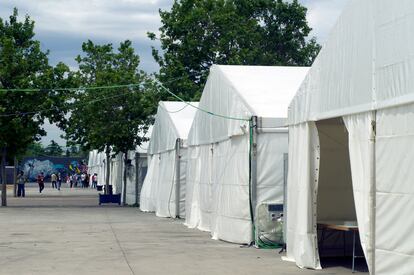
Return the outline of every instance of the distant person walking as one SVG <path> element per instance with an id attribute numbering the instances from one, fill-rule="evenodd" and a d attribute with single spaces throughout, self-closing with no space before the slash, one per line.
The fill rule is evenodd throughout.
<path id="1" fill-rule="evenodd" d="M 23 171 L 22 171 L 18 174 L 17 179 L 18 186 L 17 193 L 17 197 L 25 197 L 25 183 L 27 182 L 27 178 L 25 176 Z"/>
<path id="2" fill-rule="evenodd" d="M 74 175 L 70 175 L 69 177 L 70 183 L 70 188 L 73 188 L 74 184 Z"/>
<path id="3" fill-rule="evenodd" d="M 91 188 L 96 189 L 97 187 L 97 173 L 94 173 L 92 177 L 92 184 Z"/>
<path id="4" fill-rule="evenodd" d="M 87 174 L 83 173 L 81 175 L 81 180 L 82 188 L 85 188 L 86 186 L 86 175 Z"/>
<path id="5" fill-rule="evenodd" d="M 52 189 L 55 188 L 57 188 L 57 175 L 54 173 L 51 174 Z"/>
<path id="6" fill-rule="evenodd" d="M 62 177 L 61 173 L 58 173 L 57 176 L 57 189 L 60 191 L 61 186 L 62 182 Z"/>
<path id="7" fill-rule="evenodd" d="M 85 185 L 86 188 L 89 188 L 90 184 L 91 176 L 90 174 L 86 174 Z"/>
<path id="8" fill-rule="evenodd" d="M 75 182 L 75 187 L 78 187 L 79 179 L 79 178 L 78 174 L 74 174 L 73 176 L 74 184 Z"/>
<path id="9" fill-rule="evenodd" d="M 37 182 L 39 186 L 39 193 L 43 193 L 42 192 L 44 188 L 44 174 L 42 171 L 37 177 Z"/>

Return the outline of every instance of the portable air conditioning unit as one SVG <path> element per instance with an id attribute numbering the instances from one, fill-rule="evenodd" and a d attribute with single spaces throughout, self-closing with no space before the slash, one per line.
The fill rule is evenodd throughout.
<path id="1" fill-rule="evenodd" d="M 255 227 L 255 243 L 257 247 L 274 248 L 283 246 L 284 242 L 283 233 L 283 204 L 271 203 L 262 203 L 256 206 Z"/>

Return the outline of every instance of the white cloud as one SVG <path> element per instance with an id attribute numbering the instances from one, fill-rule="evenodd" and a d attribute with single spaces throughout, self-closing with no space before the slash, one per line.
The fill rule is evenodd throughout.
<path id="1" fill-rule="evenodd" d="M 101 0 L 92 0 L 88 1 L 80 0 L 63 0 L 59 1 L 51 0 L 30 1 L 18 0 L 9 1 L 6 8 L 1 8 L 0 15 L 3 16 L 10 14 L 13 7 L 18 7 L 21 14 L 29 14 L 36 22 L 36 32 L 58 32 L 81 37 L 86 37 L 102 39 L 114 39 L 118 40 L 142 38 L 146 38 L 146 31 L 154 31 L 158 29 L 160 22 L 158 11 L 159 8 L 168 9 L 171 1 L 141 0 L 123 0 L 119 1 Z"/>
<path id="2" fill-rule="evenodd" d="M 308 12 L 307 19 L 310 26 L 313 30 L 311 35 L 315 36 L 320 43 L 324 43 L 328 37 L 331 30 L 335 24 L 343 9 L 350 0 L 300 0 L 300 2 L 308 8 Z"/>
<path id="3" fill-rule="evenodd" d="M 168 10 L 172 4 L 173 0 L 51 0 L 10 0 L 6 3 L 2 2 L 0 8 L 0 16 L 4 18 L 11 14 L 13 7 L 17 7 L 21 15 L 28 14 L 36 21 L 36 30 L 37 36 L 42 42 L 42 47 L 51 50 L 51 62 L 56 63 L 61 60 L 69 63 L 72 67 L 76 66 L 73 58 L 81 51 L 81 42 L 90 39 L 99 43 L 107 43 L 112 42 L 116 44 L 120 41 L 127 39 L 132 40 L 136 49 L 141 56 L 143 69 L 152 72 L 158 68 L 151 56 L 150 46 L 159 42 L 150 42 L 146 36 L 147 31 L 157 32 L 160 25 L 159 9 Z M 336 21 L 342 9 L 349 0 L 300 0 L 300 2 L 308 8 L 308 21 L 313 30 L 311 35 L 316 36 L 319 42 L 323 43 L 327 38 L 328 34 Z"/>
<path id="4" fill-rule="evenodd" d="M 152 60 L 150 46 L 154 43 L 145 36 L 147 31 L 157 32 L 160 25 L 159 9 L 165 10 L 170 8 L 174 0 L 6 0 L 0 0 L 0 17 L 7 18 L 12 12 L 13 7 L 18 7 L 21 16 L 28 14 L 36 21 L 35 31 L 42 44 L 42 48 L 51 50 L 50 58 L 52 64 L 63 61 L 71 67 L 76 68 L 74 57 L 81 52 L 81 43 L 87 39 L 91 39 L 99 43 L 114 43 L 115 48 L 118 42 L 127 39 L 132 40 L 134 47 L 140 55 L 142 68 L 149 72 L 157 71 L 157 64 Z M 308 22 L 313 29 L 312 35 L 316 36 L 320 43 L 325 42 L 331 29 L 334 25 L 343 8 L 349 0 L 298 0 L 308 8 Z M 58 136 L 62 134 L 54 125 L 46 124 L 45 128 L 49 135 L 43 139 L 43 143 L 48 144 L 52 138 L 64 146 L 64 141 Z"/>

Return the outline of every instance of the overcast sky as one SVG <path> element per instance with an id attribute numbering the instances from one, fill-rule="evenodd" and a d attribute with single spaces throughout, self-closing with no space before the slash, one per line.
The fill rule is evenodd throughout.
<path id="1" fill-rule="evenodd" d="M 76 68 L 75 56 L 81 52 L 81 45 L 83 41 L 90 39 L 97 43 L 112 43 L 116 46 L 121 41 L 128 39 L 132 41 L 135 48 L 141 58 L 141 68 L 148 72 L 155 72 L 158 68 L 151 55 L 151 45 L 155 45 L 146 36 L 147 31 L 156 32 L 160 26 L 159 9 L 165 10 L 170 8 L 174 0 L 58 0 L 0 0 L 0 17 L 5 19 L 12 13 L 13 7 L 17 7 L 21 15 L 29 14 L 36 22 L 35 29 L 37 39 L 41 41 L 42 48 L 50 50 L 49 58 L 52 65 L 62 61 L 72 67 Z M 319 43 L 323 44 L 342 10 L 349 0 L 298 0 L 308 8 L 308 22 L 313 29 L 312 36 L 316 37 Z M 66 142 L 59 138 L 60 131 L 54 127 L 48 125 L 44 128 L 48 131 L 48 136 L 43 139 L 43 143 L 48 144 L 52 138 L 63 146 Z"/>

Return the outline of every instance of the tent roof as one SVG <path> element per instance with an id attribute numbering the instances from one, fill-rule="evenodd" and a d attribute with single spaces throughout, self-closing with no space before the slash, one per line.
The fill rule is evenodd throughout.
<path id="1" fill-rule="evenodd" d="M 255 66 L 229 65 L 216 65 L 216 67 L 230 83 L 234 86 L 235 90 L 249 107 L 253 115 L 264 117 L 287 117 L 287 111 L 289 104 L 307 73 L 309 69 L 308 67 Z"/>
<path id="2" fill-rule="evenodd" d="M 414 102 L 414 48 L 410 46 L 414 41 L 414 34 L 412 27 L 414 20 L 414 1 L 358 0 L 351 0 L 343 12 L 297 93 L 290 105 L 288 124 L 295 124 L 307 121 L 314 121 L 375 110 Z"/>
<path id="3" fill-rule="evenodd" d="M 273 127 L 279 127 L 284 124 L 287 117 L 288 105 L 304 78 L 308 70 L 306 67 L 287 67 L 253 66 L 213 65 L 210 69 L 209 76 L 204 88 L 199 107 L 209 113 L 199 110 L 196 114 L 188 138 L 189 145 L 206 144 L 223 140 L 236 135 L 244 135 L 248 129 L 248 120 L 253 116 L 263 117 Z M 211 113 L 217 114 L 221 116 L 210 115 Z M 234 119 L 223 118 L 224 117 L 238 118 Z"/>
<path id="4" fill-rule="evenodd" d="M 167 111 L 175 128 L 177 131 L 178 138 L 187 139 L 188 134 L 196 112 L 196 109 L 183 102 L 177 101 L 161 101 L 159 105 Z M 191 102 L 191 105 L 198 106 L 198 102 Z"/>
<path id="5" fill-rule="evenodd" d="M 186 139 L 197 109 L 183 102 L 165 101 L 160 101 L 159 103 L 155 121 L 150 139 L 148 152 L 151 154 L 160 153 L 164 151 L 173 150 L 175 147 L 176 141 L 178 138 L 186 140 Z M 191 105 L 198 106 L 198 102 L 191 102 Z"/>

